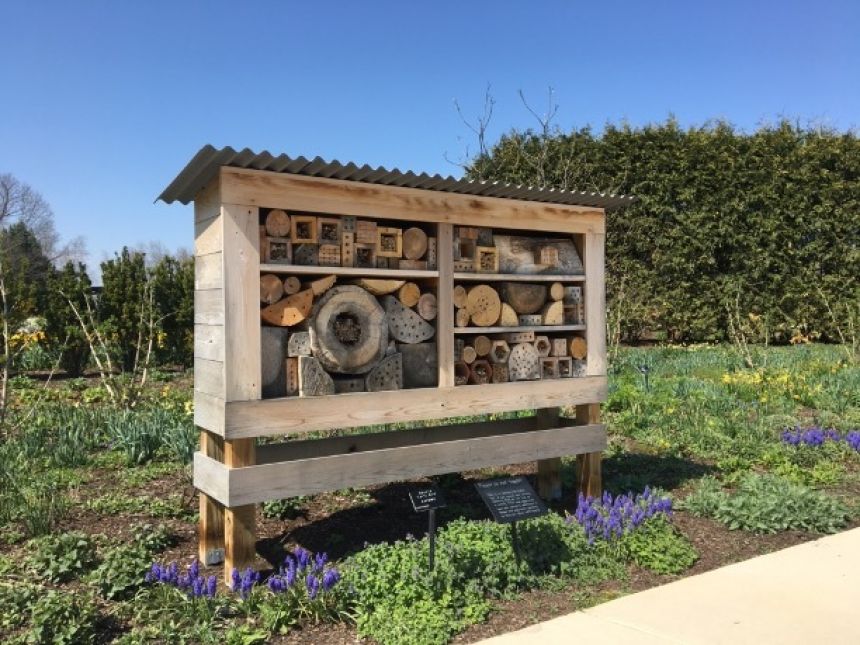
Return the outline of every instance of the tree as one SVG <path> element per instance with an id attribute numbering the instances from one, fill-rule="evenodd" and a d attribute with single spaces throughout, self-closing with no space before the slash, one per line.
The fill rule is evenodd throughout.
<path id="1" fill-rule="evenodd" d="M 156 350 L 157 363 L 172 363 L 190 367 L 193 361 L 194 267 L 193 257 L 181 259 L 170 255 L 165 255 L 150 269 L 158 318 L 161 322 Z"/>
<path id="2" fill-rule="evenodd" d="M 86 300 L 92 290 L 92 285 L 84 264 L 68 261 L 61 270 L 55 272 L 49 284 L 48 295 L 48 304 L 45 314 L 48 339 L 54 346 L 62 350 L 60 365 L 70 376 L 76 377 L 83 373 L 90 355 L 89 345 L 72 306 L 83 312 L 86 308 Z"/>
<path id="3" fill-rule="evenodd" d="M 101 263 L 102 279 L 103 285 L 98 300 L 98 310 L 100 322 L 104 327 L 104 334 L 123 371 L 132 372 L 135 368 L 141 342 L 142 325 L 141 321 L 145 316 L 146 290 L 148 279 L 144 255 L 124 247 L 121 252 L 111 259 Z"/>

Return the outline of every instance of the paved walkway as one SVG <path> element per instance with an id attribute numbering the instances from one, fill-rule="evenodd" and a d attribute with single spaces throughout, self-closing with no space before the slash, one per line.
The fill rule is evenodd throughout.
<path id="1" fill-rule="evenodd" d="M 589 645 L 666 644 L 720 644 L 743 645 L 794 644 L 813 645 L 860 644 L 860 532 L 858 528 L 624 597 L 517 631 L 483 641 L 485 645 L 541 644 L 546 645 L 581 643 Z"/>

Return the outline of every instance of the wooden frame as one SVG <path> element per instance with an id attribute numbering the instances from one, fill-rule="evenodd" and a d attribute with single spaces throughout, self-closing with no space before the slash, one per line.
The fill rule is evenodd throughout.
<path id="1" fill-rule="evenodd" d="M 600 452 L 605 447 L 606 431 L 599 423 L 599 404 L 607 392 L 604 327 L 604 212 L 598 208 L 521 201 L 225 167 L 195 198 L 195 368 L 194 419 L 201 432 L 201 451 L 195 456 L 195 484 L 200 490 L 200 560 L 208 565 L 224 560 L 226 573 L 254 562 L 255 504 L 262 500 L 498 464 L 538 460 L 538 489 L 546 498 L 560 495 L 560 456 L 578 454 L 580 490 L 593 493 L 600 488 Z M 344 277 L 417 278 L 435 282 L 438 312 L 435 322 L 438 359 L 438 388 L 261 400 L 260 326 L 257 297 L 260 269 L 270 273 L 316 276 L 332 273 Z M 530 332 L 583 332 L 589 349 L 580 377 L 456 386 L 456 371 L 469 366 L 455 363 L 454 344 L 474 333 L 522 333 L 521 328 L 455 328 L 452 289 L 455 281 L 498 280 L 559 281 L 583 286 L 584 325 L 536 326 Z M 530 230 L 572 235 L 583 262 L 584 274 L 567 276 L 499 275 L 496 271 L 477 274 L 475 260 L 454 260 L 455 233 L 475 243 L 485 228 L 520 230 L 526 221 Z M 304 245 L 319 245 L 321 222 L 351 234 L 352 266 L 328 268 L 260 263 L 267 258 L 268 238 L 259 231 L 260 209 L 279 208 L 291 213 L 292 255 Z M 427 268 L 381 269 L 375 246 L 381 233 L 402 230 L 388 225 L 390 221 L 435 225 L 435 261 Z M 299 435 L 322 430 L 522 410 L 538 410 L 532 419 L 447 426 L 323 440 L 302 440 Z M 257 436 L 294 435 L 300 438 L 282 445 L 255 446 Z M 576 405 L 576 425 L 560 421 L 559 408 Z M 306 237 L 297 236 L 296 224 L 307 224 Z M 358 254 L 367 250 L 372 257 L 362 265 Z M 300 213 L 327 213 L 327 218 Z"/>

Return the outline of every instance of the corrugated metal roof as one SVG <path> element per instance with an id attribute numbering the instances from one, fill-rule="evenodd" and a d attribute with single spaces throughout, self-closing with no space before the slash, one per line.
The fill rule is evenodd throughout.
<path id="1" fill-rule="evenodd" d="M 515 185 L 496 181 L 472 181 L 439 175 L 417 174 L 411 171 L 389 170 L 383 167 L 373 168 L 367 165 L 359 166 L 351 162 L 344 165 L 337 161 L 327 162 L 319 157 L 309 160 L 304 157 L 292 158 L 284 153 L 276 157 L 266 151 L 256 153 L 247 148 L 240 151 L 227 147 L 219 149 L 207 144 L 195 155 L 158 198 L 167 203 L 178 201 L 184 204 L 190 203 L 198 192 L 213 178 L 221 166 L 227 166 L 301 175 L 464 194 L 561 204 L 591 206 L 608 209 L 630 204 L 634 198 L 629 196 Z"/>

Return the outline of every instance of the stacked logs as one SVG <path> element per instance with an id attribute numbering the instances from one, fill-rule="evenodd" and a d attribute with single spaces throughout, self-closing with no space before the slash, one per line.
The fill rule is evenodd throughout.
<path id="1" fill-rule="evenodd" d="M 564 274 L 580 274 L 583 270 L 583 266 L 573 240 L 569 237 L 547 238 L 543 237 L 530 237 L 494 234 L 493 229 L 458 226 L 454 228 L 453 250 L 454 272 L 495 274 L 499 273 L 560 275 Z"/>
<path id="2" fill-rule="evenodd" d="M 584 323 L 584 312 L 581 286 L 565 286 L 559 282 L 544 284 L 520 282 L 500 282 L 497 287 L 490 284 L 479 284 L 472 286 L 457 284 L 453 290 L 453 302 L 455 309 L 455 327 L 489 327 L 496 326 L 507 327 L 552 326 Z"/>
<path id="3" fill-rule="evenodd" d="M 544 335 L 536 335 L 534 331 L 520 331 L 501 334 L 479 335 L 468 340 L 462 337 L 455 338 L 454 359 L 455 385 L 498 383 L 513 381 L 581 377 L 586 376 L 586 363 L 587 347 L 585 339 L 579 336 L 567 337 L 551 337 Z"/>
<path id="4" fill-rule="evenodd" d="M 373 221 L 359 219 L 350 216 L 328 217 L 291 213 L 278 209 L 272 209 L 263 215 L 260 227 L 260 255 L 263 262 L 315 266 L 332 266 L 413 270 L 435 269 L 437 265 L 437 240 L 418 227 L 382 226 Z"/>
<path id="5" fill-rule="evenodd" d="M 337 285 L 337 276 L 330 275 L 303 282 L 295 276 L 282 277 L 269 273 L 260 276 L 261 316 L 262 320 L 263 398 L 283 396 L 312 396 L 346 392 L 379 391 L 406 388 L 435 386 L 438 378 L 434 320 L 437 314 L 435 293 L 425 291 L 416 283 L 402 280 L 358 279 L 349 284 Z"/>

